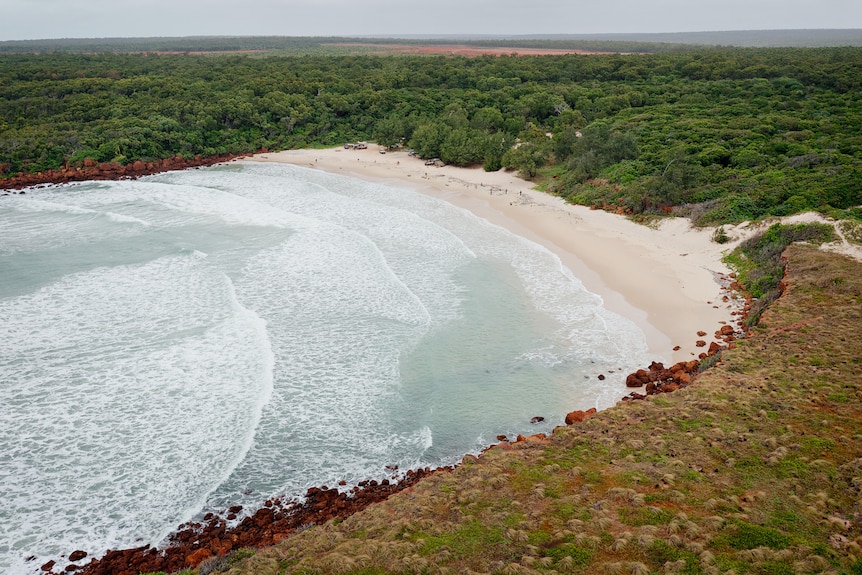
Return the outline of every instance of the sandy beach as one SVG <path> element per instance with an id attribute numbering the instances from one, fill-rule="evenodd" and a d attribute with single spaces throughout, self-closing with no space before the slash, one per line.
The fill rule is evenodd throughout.
<path id="1" fill-rule="evenodd" d="M 509 172 L 486 172 L 480 168 L 467 168 L 426 166 L 424 161 L 402 152 L 380 153 L 377 145 L 364 150 L 333 149 L 319 150 L 306 149 L 259 154 L 245 160 L 287 163 L 408 188 L 445 200 L 545 247 L 557 255 L 588 290 L 602 297 L 606 308 L 634 321 L 646 334 L 649 352 L 667 362 L 690 360 L 706 349 L 696 346 L 696 340 L 713 341 L 715 331 L 725 324 L 734 325 L 739 318 L 731 313 L 741 308 L 741 300 L 722 301 L 725 291 L 719 279 L 730 272 L 720 259 L 734 245 L 711 242 L 711 230 L 694 230 L 686 219 L 668 219 L 655 229 L 631 222 L 623 216 L 567 204 L 562 199 L 531 189 L 532 184 Z"/>

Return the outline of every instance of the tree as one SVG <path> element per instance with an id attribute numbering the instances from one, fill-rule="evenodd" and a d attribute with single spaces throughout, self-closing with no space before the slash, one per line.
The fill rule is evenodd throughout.
<path id="1" fill-rule="evenodd" d="M 536 176 L 538 169 L 544 166 L 547 161 L 547 155 L 541 146 L 533 143 L 524 143 L 511 149 L 504 154 L 502 158 L 502 165 L 508 169 L 513 169 L 518 171 L 519 176 L 525 179 L 531 179 Z"/>
<path id="2" fill-rule="evenodd" d="M 498 171 L 503 165 L 502 160 L 506 152 L 511 149 L 514 139 L 504 132 L 497 132 L 487 136 L 482 143 L 483 159 L 483 167 L 485 171 Z"/>
<path id="3" fill-rule="evenodd" d="M 484 107 L 475 112 L 471 120 L 471 127 L 475 129 L 491 133 L 495 132 L 501 129 L 504 123 L 504 118 L 502 113 L 497 108 L 491 107 Z"/>
<path id="4" fill-rule="evenodd" d="M 582 131 L 581 136 L 572 138 L 571 128 L 562 134 L 559 142 L 555 142 L 558 153 L 563 154 L 570 152 L 567 167 L 571 170 L 576 181 L 583 181 L 594 178 L 605 168 L 624 160 L 637 158 L 638 152 L 636 141 L 633 135 L 614 131 L 606 122 L 597 122 L 587 127 Z"/>
<path id="5" fill-rule="evenodd" d="M 481 157 L 481 148 L 477 143 L 477 137 L 465 128 L 460 128 L 451 131 L 446 137 L 440 149 L 440 159 L 446 163 L 461 166 L 466 166 L 477 162 Z"/>
<path id="6" fill-rule="evenodd" d="M 450 130 L 445 124 L 436 122 L 428 122 L 419 125 L 414 132 L 411 141 L 411 146 L 421 158 L 431 158 L 440 157 L 441 148 Z"/>
<path id="7" fill-rule="evenodd" d="M 379 145 L 391 148 L 399 144 L 404 136 L 404 124 L 402 120 L 394 118 L 387 118 L 377 122 L 374 128 L 374 139 Z"/>

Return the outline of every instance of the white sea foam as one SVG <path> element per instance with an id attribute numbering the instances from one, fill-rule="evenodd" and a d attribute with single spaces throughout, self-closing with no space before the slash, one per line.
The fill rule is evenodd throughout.
<path id="1" fill-rule="evenodd" d="M 225 277 L 202 268 L 198 257 L 173 257 L 136 267 L 103 269 L 72 276 L 33 294 L 0 302 L 0 315 L 7 319 L 4 336 L 11 337 L 0 361 L 0 378 L 4 383 L 5 414 L 0 423 L 0 438 L 5 456 L 0 472 L 4 506 L 0 512 L 3 522 L 27 519 L 2 545 L 13 555 L 51 556 L 85 544 L 95 550 L 136 545 L 139 537 L 153 543 L 184 518 L 182 514 L 231 471 L 250 444 L 257 418 L 268 393 L 272 361 L 261 320 L 235 304 Z"/>
<path id="2" fill-rule="evenodd" d="M 12 208 L 21 212 L 58 212 L 73 215 L 80 215 L 98 217 L 104 217 L 112 221 L 120 223 L 132 223 L 147 226 L 151 224 L 137 217 L 107 211 L 103 212 L 98 210 L 90 209 L 68 204 L 31 199 L 27 199 L 20 199 L 12 204 Z"/>
<path id="3" fill-rule="evenodd" d="M 353 231 L 371 240 L 394 273 L 429 307 L 432 318 L 443 320 L 452 312 L 451 300 L 440 295 L 455 293 L 460 289 L 449 281 L 448 276 L 452 270 L 475 258 L 475 254 L 457 234 L 415 211 L 415 206 L 390 201 L 394 197 L 368 192 L 374 186 L 359 181 L 295 167 L 248 164 L 243 172 L 196 171 L 188 176 L 198 186 L 231 188 L 232 182 L 238 182 L 234 193 L 249 196 L 298 216 L 303 215 L 320 222 L 328 222 Z M 164 178 L 177 177 L 165 174 Z M 407 194 L 420 199 L 416 194 Z"/>
<path id="4" fill-rule="evenodd" d="M 4 201 L 0 208 L 0 256 L 27 251 L 38 251 L 81 243 L 92 242 L 111 236 L 132 236 L 138 234 L 142 228 L 149 226 L 148 222 L 135 217 L 81 207 L 73 204 L 33 199 L 32 196 L 24 197 L 17 196 Z"/>

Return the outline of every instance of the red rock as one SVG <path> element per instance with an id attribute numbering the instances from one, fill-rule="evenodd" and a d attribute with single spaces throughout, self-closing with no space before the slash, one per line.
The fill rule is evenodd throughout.
<path id="1" fill-rule="evenodd" d="M 77 550 L 72 552 L 69 556 L 69 561 L 76 562 L 86 557 L 88 553 L 82 550 Z"/>
<path id="2" fill-rule="evenodd" d="M 665 381 L 673 379 L 673 373 L 669 370 L 666 369 L 658 372 L 654 372 L 654 377 L 653 381 Z"/>
<path id="3" fill-rule="evenodd" d="M 665 384 L 662 388 L 662 392 L 669 393 L 676 391 L 681 387 L 678 384 L 674 383 L 667 383 L 669 384 Z M 688 378 L 687 374 L 683 374 L 687 376 Z"/>
<path id="4" fill-rule="evenodd" d="M 47 183 L 61 183 L 71 181 L 117 179 L 127 177 L 136 177 L 170 169 L 178 169 L 203 165 L 209 165 L 229 160 L 238 156 L 226 154 L 195 161 L 178 158 L 162 161 L 145 163 L 139 160 L 125 166 L 107 162 L 99 163 L 90 158 L 84 159 L 82 168 L 67 166 L 59 169 L 27 174 L 19 172 L 16 177 L 8 178 L 0 178 L 0 189 L 19 189 L 24 187 Z"/>
<path id="5" fill-rule="evenodd" d="M 531 435 L 524 440 L 528 443 L 546 443 L 547 439 L 546 435 L 542 433 Z"/>
<path id="6" fill-rule="evenodd" d="M 682 348 L 678 345 L 673 347 L 673 351 L 678 351 Z"/>
<path id="7" fill-rule="evenodd" d="M 274 518 L 274 513 L 272 509 L 266 507 L 261 509 L 253 515 L 254 522 L 260 529 L 272 523 Z"/>
<path id="8" fill-rule="evenodd" d="M 598 377 L 599 380 L 604 381 L 605 379 L 605 375 L 601 374 L 599 374 Z"/>
<path id="9" fill-rule="evenodd" d="M 640 387 L 644 385 L 644 382 L 638 377 L 636 373 L 634 374 L 629 374 L 626 379 L 626 387 Z"/>
<path id="10" fill-rule="evenodd" d="M 722 348 L 718 343 L 714 341 L 710 343 L 707 354 L 711 356 L 719 352 Z"/>
<path id="11" fill-rule="evenodd" d="M 591 408 L 585 411 L 578 410 L 568 413 L 565 418 L 565 424 L 570 425 L 582 422 L 596 414 L 596 408 Z"/>
<path id="12" fill-rule="evenodd" d="M 210 549 L 200 548 L 186 556 L 185 564 L 190 567 L 194 567 L 201 563 L 204 560 L 208 558 L 212 555 Z"/>
<path id="13" fill-rule="evenodd" d="M 303 525 L 322 523 L 336 517 L 343 518 L 414 484 L 431 473 L 449 471 L 451 467 L 433 470 L 425 469 L 409 470 L 397 484 L 384 480 L 379 483 L 375 480 L 363 481 L 348 493 L 324 487 L 308 489 L 305 502 L 274 499 L 236 526 L 228 529 L 224 520 L 214 516 L 205 526 L 198 523 L 186 523 L 170 536 L 167 546 L 161 550 L 146 547 L 108 552 L 100 559 L 92 561 L 80 571 L 85 575 L 135 575 L 153 572 L 176 572 L 199 562 L 213 554 L 223 555 L 239 547 L 255 547 L 274 544 Z M 536 435 L 528 441 L 540 441 Z"/>
<path id="14" fill-rule="evenodd" d="M 703 340 L 697 340 L 695 345 L 698 347 L 704 347 L 707 345 L 705 341 Z"/>
<path id="15" fill-rule="evenodd" d="M 702 337 L 707 335 L 707 332 L 703 331 L 698 331 L 697 334 L 697 336 Z"/>
<path id="16" fill-rule="evenodd" d="M 41 566 L 40 569 L 43 571 L 51 571 L 56 563 L 54 560 L 51 560 Z"/>

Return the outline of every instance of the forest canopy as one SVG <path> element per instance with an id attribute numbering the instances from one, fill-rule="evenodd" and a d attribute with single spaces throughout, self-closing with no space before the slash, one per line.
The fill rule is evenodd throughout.
<path id="1" fill-rule="evenodd" d="M 835 215 L 861 217 L 862 191 L 862 48 L 717 48 L 648 54 L 448 57 L 441 56 L 307 55 L 286 56 L 158 54 L 9 53 L 0 55 L 0 177 L 82 165 L 85 159 L 123 164 L 135 161 L 333 145 L 368 139 L 387 146 L 413 147 L 419 155 L 458 165 L 483 165 L 487 170 L 512 169 L 571 201 L 634 213 L 685 213 L 701 224 L 719 224 L 814 209 Z"/>

